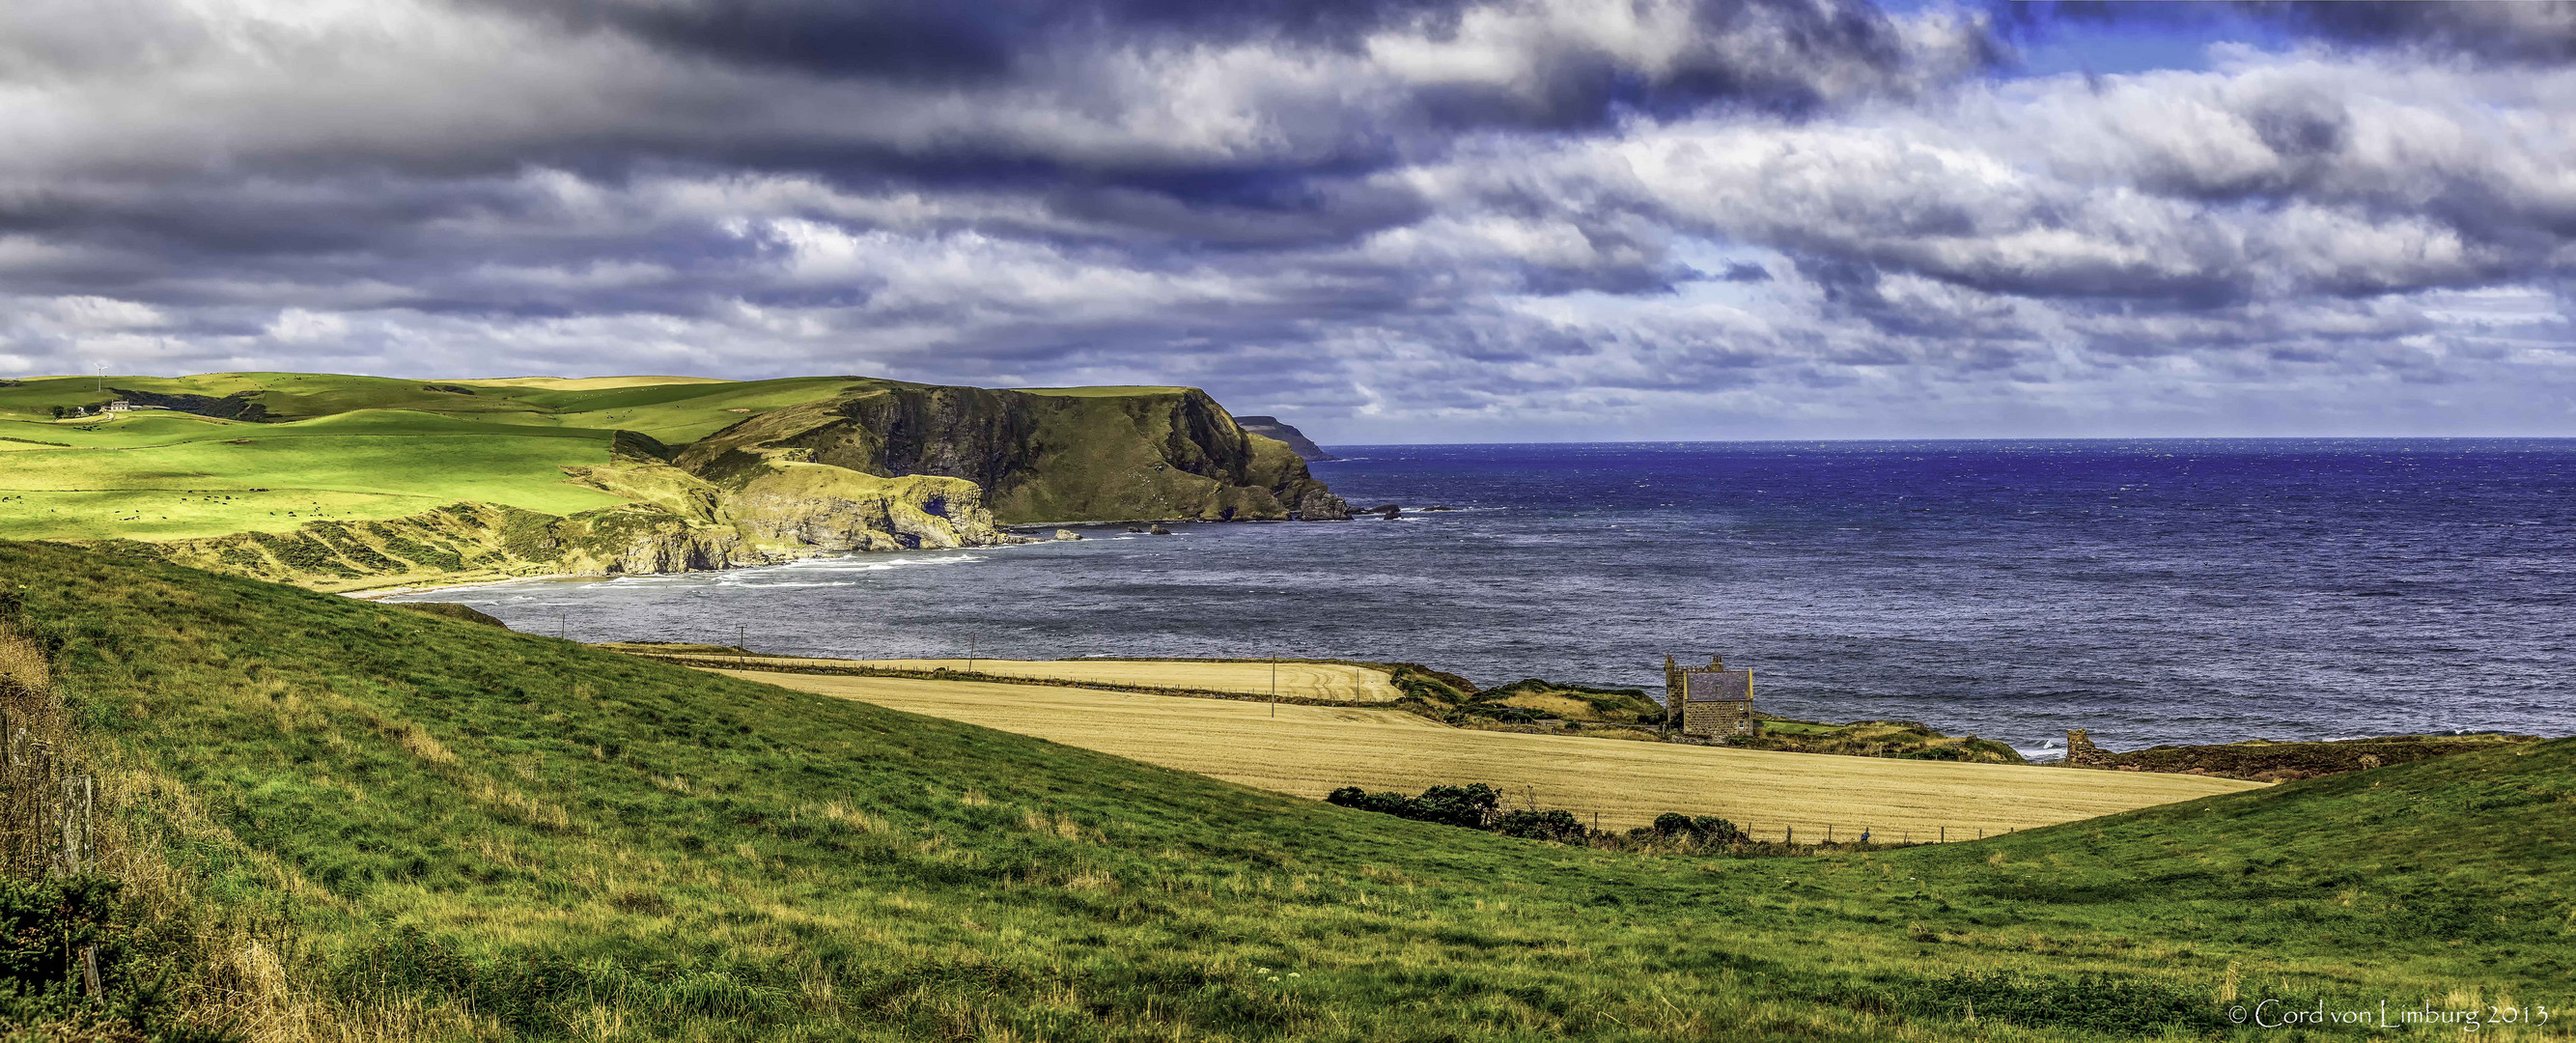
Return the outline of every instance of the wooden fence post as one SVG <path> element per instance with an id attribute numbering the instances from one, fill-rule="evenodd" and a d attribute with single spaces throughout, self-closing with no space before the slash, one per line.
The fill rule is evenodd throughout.
<path id="1" fill-rule="evenodd" d="M 90 775 L 68 776 L 62 780 L 62 861 L 66 872 L 76 874 L 83 871 L 89 841 L 90 815 L 94 792 Z"/>

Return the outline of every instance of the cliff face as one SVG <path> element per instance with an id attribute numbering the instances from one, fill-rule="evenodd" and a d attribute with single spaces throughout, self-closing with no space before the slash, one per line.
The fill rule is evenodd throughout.
<path id="1" fill-rule="evenodd" d="M 962 479 L 983 489 L 995 519 L 1004 523 L 1184 518 L 1337 520 L 1348 517 L 1348 506 L 1313 479 L 1298 456 L 1278 441 L 1248 434 L 1211 397 L 1191 388 L 1111 394 L 1010 391 L 884 383 L 760 415 L 711 436 L 678 453 L 674 465 L 717 486 L 739 483 L 784 465 L 812 463 L 885 478 L 932 476 Z"/>
<path id="2" fill-rule="evenodd" d="M 994 528 L 975 485 L 964 480 L 926 476 L 884 479 L 826 466 L 792 464 L 749 477 L 735 489 L 720 488 L 667 465 L 571 468 L 575 480 L 637 501 L 562 517 L 508 507 L 466 502 L 404 518 L 360 522 L 316 521 L 286 533 L 255 532 L 136 546 L 180 564 L 329 590 L 544 574 L 609 576 L 697 571 L 781 563 L 822 553 L 987 546 L 1019 540 Z"/>

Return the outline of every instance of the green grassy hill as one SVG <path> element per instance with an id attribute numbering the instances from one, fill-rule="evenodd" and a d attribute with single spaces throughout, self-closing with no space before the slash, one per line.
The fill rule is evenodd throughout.
<path id="1" fill-rule="evenodd" d="M 1947 847 L 1773 858 L 1631 853 L 1548 845 L 1298 801 L 1044 742 L 700 673 L 478 624 L 60 546 L 0 543 L 0 569 L 24 604 L 10 624 L 50 649 L 56 687 L 102 775 L 143 930 L 110 960 L 109 980 L 155 960 L 181 970 L 190 1004 L 231 1013 L 260 1038 L 1643 1040 L 1749 1036 L 1858 1039 L 2297 1038 L 2300 1033 L 2231 1028 L 2225 1010 L 2274 998 L 2333 1009 L 2563 1001 L 2576 950 L 2576 742 L 2563 741 L 2383 768 Z"/>
<path id="2" fill-rule="evenodd" d="M 1206 394 L 1185 388 L 1109 388 L 1009 392 L 833 376 L 740 382 L 664 378 L 435 382 L 320 374 L 232 373 L 179 378 L 41 378 L 0 384 L 0 538 L 153 541 L 178 562 L 328 589 L 551 572 L 601 574 L 772 563 L 815 553 L 1008 543 L 993 523 L 1097 519 L 1329 517 L 1345 510 L 1281 443 L 1245 434 Z M 149 408 L 114 416 L 83 415 L 114 399 Z"/>
<path id="3" fill-rule="evenodd" d="M 563 516 L 625 502 L 615 495 L 566 483 L 562 467 L 610 464 L 610 431 L 532 428 L 431 413 L 371 409 L 301 421 L 260 424 L 176 414 L 149 414 L 88 429 L 47 424 L 37 434 L 64 444 L 58 449 L 0 442 L 0 483 L 0 528 L 23 539 L 83 539 L 108 533 L 133 539 L 179 539 L 252 531 L 285 532 L 316 519 L 376 519 L 409 516 L 468 499 Z"/>

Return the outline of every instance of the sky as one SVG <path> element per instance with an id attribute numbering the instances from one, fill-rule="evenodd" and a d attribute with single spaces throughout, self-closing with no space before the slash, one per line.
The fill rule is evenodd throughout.
<path id="1" fill-rule="evenodd" d="M 744 378 L 839 373 L 973 385 L 1188 384 L 1334 443 L 1779 438 L 2322 435 L 2576 435 L 2576 6 L 2565 4 L 1974 4 L 1837 0 L 13 0 L 0 7 L 0 376 L 288 369 L 431 378 L 662 373 Z"/>

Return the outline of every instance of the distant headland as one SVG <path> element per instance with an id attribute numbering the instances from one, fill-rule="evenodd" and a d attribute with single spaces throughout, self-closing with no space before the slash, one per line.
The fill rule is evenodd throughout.
<path id="1" fill-rule="evenodd" d="M 1236 421 L 1245 431 L 1284 442 L 1307 462 L 1330 461 L 1340 459 L 1325 451 L 1295 427 L 1270 416 L 1247 416 L 1235 417 Z"/>

